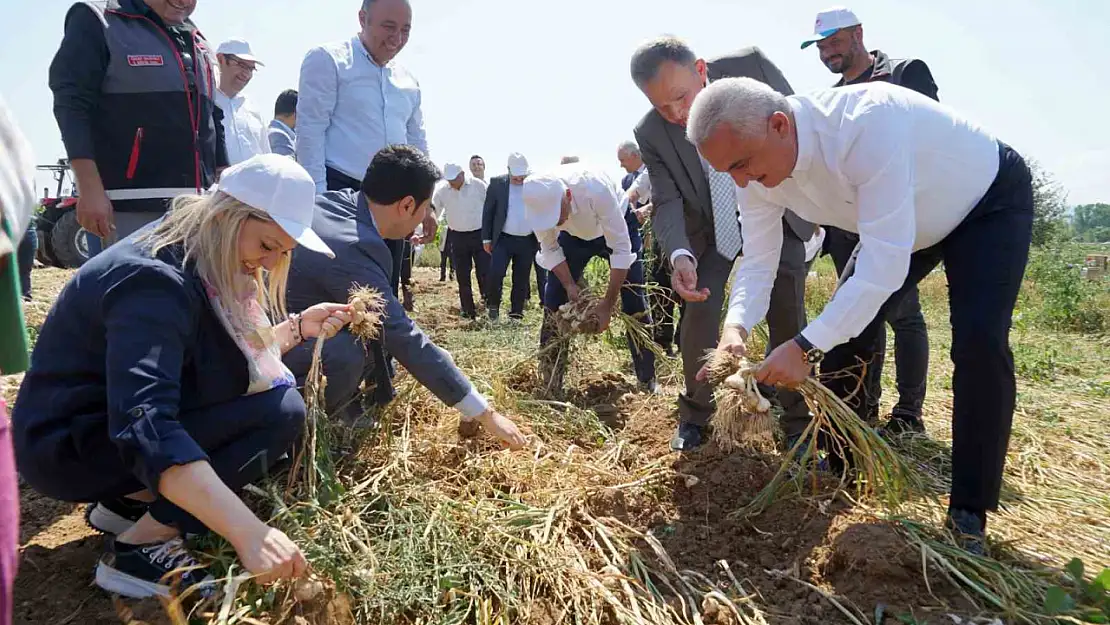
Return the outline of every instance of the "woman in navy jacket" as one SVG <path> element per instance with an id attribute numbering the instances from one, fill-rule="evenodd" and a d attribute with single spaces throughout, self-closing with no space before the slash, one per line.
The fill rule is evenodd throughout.
<path id="1" fill-rule="evenodd" d="M 245 568 L 264 581 L 299 576 L 307 566 L 299 549 L 286 535 L 255 517 L 234 492 L 264 475 L 301 433 L 306 408 L 280 355 L 305 339 L 336 333 L 351 317 L 347 306 L 324 303 L 286 317 L 284 294 L 291 250 L 298 244 L 331 257 L 332 252 L 311 229 L 315 190 L 310 175 L 290 158 L 262 154 L 226 170 L 218 187 L 207 195 L 178 197 L 166 217 L 87 262 L 65 287 L 41 329 L 12 417 L 18 467 L 25 481 L 45 495 L 67 501 L 92 502 L 87 518 L 94 528 L 116 535 L 96 570 L 97 584 L 112 592 L 136 598 L 169 593 L 166 574 L 197 565 L 183 545 L 181 534 L 215 531 L 233 544 Z M 199 568 L 182 574 L 181 589 L 203 580 L 205 573 Z"/>

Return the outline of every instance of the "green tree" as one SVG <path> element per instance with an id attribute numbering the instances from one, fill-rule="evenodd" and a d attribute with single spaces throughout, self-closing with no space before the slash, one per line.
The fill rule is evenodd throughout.
<path id="1" fill-rule="evenodd" d="M 1039 248 L 1067 237 L 1070 232 L 1070 225 L 1067 218 L 1067 193 L 1052 174 L 1044 170 L 1038 162 L 1031 159 L 1028 162 L 1032 175 L 1034 207 L 1034 219 L 1031 243 Z"/>
<path id="2" fill-rule="evenodd" d="M 1075 209 L 1072 224 L 1076 236 L 1087 242 L 1099 242 L 1110 241 L 1110 204 L 1102 203 L 1079 205 Z"/>

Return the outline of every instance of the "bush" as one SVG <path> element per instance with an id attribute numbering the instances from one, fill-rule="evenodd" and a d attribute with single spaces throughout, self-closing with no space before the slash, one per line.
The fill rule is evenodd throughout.
<path id="1" fill-rule="evenodd" d="M 1021 321 L 1032 323 L 1048 329 L 1092 333 L 1103 333 L 1110 327 L 1110 285 L 1105 281 L 1093 281 L 1084 279 L 1081 274 L 1084 255 L 1081 247 L 1071 244 L 1032 250 L 1026 273 L 1026 282 L 1020 299 Z"/>

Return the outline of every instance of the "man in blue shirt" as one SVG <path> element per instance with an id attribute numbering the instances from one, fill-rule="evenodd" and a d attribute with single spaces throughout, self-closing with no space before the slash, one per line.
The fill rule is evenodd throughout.
<path id="1" fill-rule="evenodd" d="M 393 60 L 408 42 L 412 21 L 412 10 L 408 0 L 364 0 L 359 14 L 360 32 L 349 39 L 316 47 L 307 53 L 301 67 L 297 113 L 298 127 L 297 160 L 313 176 L 319 194 L 329 190 L 358 189 L 373 154 L 391 144 L 411 145 L 428 154 L 421 102 L 420 86 L 415 77 Z M 397 292 L 405 240 L 397 239 L 387 241 L 393 257 L 392 289 Z M 429 241 L 434 237 L 437 225 L 433 218 L 424 224 L 425 238 Z"/>
<path id="2" fill-rule="evenodd" d="M 296 135 L 298 92 L 292 89 L 281 92 L 276 100 L 274 118 L 269 125 L 267 136 L 272 153 L 296 158 Z"/>

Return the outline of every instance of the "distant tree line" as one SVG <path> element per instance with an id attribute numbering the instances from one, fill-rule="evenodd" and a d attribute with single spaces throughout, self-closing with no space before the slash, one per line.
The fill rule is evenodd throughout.
<path id="1" fill-rule="evenodd" d="M 1033 177 L 1034 206 L 1033 245 L 1039 248 L 1051 243 L 1069 240 L 1076 240 L 1086 242 L 1110 242 L 1110 204 L 1098 203 L 1076 206 L 1069 217 L 1066 192 L 1050 173 L 1046 171 L 1036 161 L 1029 161 Z"/>

